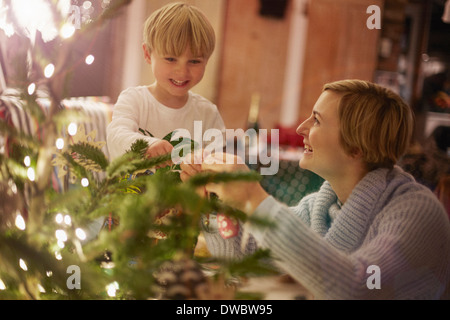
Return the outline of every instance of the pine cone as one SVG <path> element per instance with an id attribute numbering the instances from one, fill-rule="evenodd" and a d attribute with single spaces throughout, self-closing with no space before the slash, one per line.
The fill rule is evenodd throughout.
<path id="1" fill-rule="evenodd" d="M 159 271 L 155 275 L 155 279 L 158 285 L 163 290 L 162 299 L 178 300 L 199 299 L 198 293 L 205 291 L 203 290 L 207 285 L 207 280 L 199 264 L 193 260 L 187 259 L 182 259 L 175 261 L 168 261 L 162 264 Z"/>

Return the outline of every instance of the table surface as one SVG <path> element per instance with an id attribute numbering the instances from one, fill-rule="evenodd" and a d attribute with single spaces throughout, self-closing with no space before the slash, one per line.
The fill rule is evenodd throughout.
<path id="1" fill-rule="evenodd" d="M 288 276 L 286 275 L 277 275 L 275 276 L 268 276 L 256 277 L 243 280 L 240 288 L 238 288 L 240 292 L 249 293 L 257 293 L 262 295 L 264 300 L 312 300 L 313 298 L 312 294 L 308 290 Z"/>

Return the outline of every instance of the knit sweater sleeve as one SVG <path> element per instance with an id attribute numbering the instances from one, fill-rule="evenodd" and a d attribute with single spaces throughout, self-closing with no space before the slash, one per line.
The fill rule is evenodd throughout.
<path id="1" fill-rule="evenodd" d="M 436 298 L 442 293 L 449 276 L 448 266 L 450 247 L 450 236 L 448 222 L 443 214 L 439 204 L 430 194 L 419 191 L 406 193 L 384 208 L 373 222 L 362 245 L 352 252 L 347 252 L 337 249 L 324 238 L 310 228 L 297 214 L 293 214 L 292 210 L 272 198 L 268 198 L 263 205 L 259 206 L 254 215 L 275 222 L 276 227 L 263 229 L 250 226 L 249 230 L 259 246 L 270 249 L 280 268 L 302 283 L 317 299 L 367 299 L 380 298 L 385 299 Z M 377 266 L 381 280 L 381 288 L 373 288 L 368 285 L 372 272 L 369 266 Z M 309 205 L 307 202 L 301 202 L 297 210 L 302 210 L 301 206 Z M 448 261 L 443 263 L 437 260 L 442 259 Z"/>
<path id="2" fill-rule="evenodd" d="M 214 218 L 208 220 L 208 228 L 202 223 L 202 229 L 208 250 L 210 251 L 213 256 L 231 260 L 234 259 L 240 259 L 255 252 L 258 248 L 258 246 L 252 233 L 247 231 L 248 224 L 244 224 L 239 220 L 239 232 L 235 237 L 227 239 L 223 239 L 218 232 L 217 222 Z M 295 214 L 307 224 L 309 225 L 310 220 L 307 208 L 310 206 L 311 198 L 312 197 L 308 196 L 302 199 L 302 206 L 291 207 L 293 213 Z M 276 202 L 273 197 L 267 197 L 259 206 L 262 212 L 271 212 Z M 264 220 L 268 221 L 267 217 L 263 217 Z"/>

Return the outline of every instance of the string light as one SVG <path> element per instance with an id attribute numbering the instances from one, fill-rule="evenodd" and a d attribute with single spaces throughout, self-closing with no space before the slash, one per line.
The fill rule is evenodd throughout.
<path id="1" fill-rule="evenodd" d="M 67 235 L 65 231 L 61 229 L 59 229 L 55 231 L 55 235 L 58 240 L 63 242 L 67 241 Z"/>
<path id="2" fill-rule="evenodd" d="M 87 10 L 91 8 L 92 6 L 92 2 L 90 1 L 84 1 L 82 7 L 83 5 L 83 9 Z"/>
<path id="3" fill-rule="evenodd" d="M 14 35 L 15 31 L 12 23 L 7 22 L 7 13 L 9 9 L 9 8 L 3 0 L 0 0 L 0 29 L 2 29 L 5 33 L 5 34 L 8 38 Z"/>
<path id="4" fill-rule="evenodd" d="M 62 256 L 61 256 L 60 252 L 56 251 L 55 252 L 55 258 L 58 260 L 62 260 Z"/>
<path id="5" fill-rule="evenodd" d="M 22 215 L 18 214 L 16 217 L 15 222 L 16 227 L 21 230 L 25 230 L 26 226 L 26 224 L 24 218 L 23 219 Z"/>
<path id="6" fill-rule="evenodd" d="M 13 180 L 11 178 L 8 182 L 8 185 L 13 193 L 13 194 L 17 194 L 17 187 Z"/>
<path id="7" fill-rule="evenodd" d="M 25 166 L 28 167 L 30 166 L 31 162 L 31 160 L 29 156 L 25 156 L 24 161 Z"/>
<path id="8" fill-rule="evenodd" d="M 73 122 L 69 124 L 68 129 L 68 133 L 72 136 L 74 136 L 77 132 L 77 124 Z"/>
<path id="9" fill-rule="evenodd" d="M 47 65 L 44 69 L 44 76 L 47 78 L 53 77 L 52 76 L 55 70 L 55 66 L 51 63 Z"/>
<path id="10" fill-rule="evenodd" d="M 6 285 L 5 284 L 2 280 L 1 278 L 0 280 L 0 290 L 5 290 L 6 289 Z"/>
<path id="11" fill-rule="evenodd" d="M 59 138 L 57 139 L 55 144 L 56 144 L 57 149 L 62 150 L 64 147 L 64 140 L 61 138 Z"/>
<path id="12" fill-rule="evenodd" d="M 116 291 L 119 289 L 119 285 L 115 280 L 114 282 L 107 285 L 106 288 L 106 289 L 108 296 L 113 297 L 117 296 L 116 295 Z"/>
<path id="13" fill-rule="evenodd" d="M 64 218 L 62 214 L 60 213 L 58 213 L 55 217 L 55 221 L 59 224 L 61 224 L 63 222 Z"/>
<path id="14" fill-rule="evenodd" d="M 71 219 L 70 215 L 65 215 L 64 218 L 64 223 L 69 226 L 71 225 Z"/>
<path id="15" fill-rule="evenodd" d="M 65 243 L 63 241 L 59 240 L 57 242 L 58 247 L 62 249 L 65 247 Z"/>
<path id="16" fill-rule="evenodd" d="M 65 39 L 67 39 L 71 37 L 75 32 L 75 26 L 72 24 L 70 23 L 66 23 L 61 27 L 60 32 L 60 36 Z"/>
<path id="17" fill-rule="evenodd" d="M 89 180 L 86 178 L 82 178 L 81 180 L 81 184 L 84 188 L 85 187 L 89 186 Z"/>
<path id="18" fill-rule="evenodd" d="M 28 271 L 28 268 L 24 260 L 23 259 L 19 259 L 19 264 L 20 268 L 24 270 L 24 271 Z"/>
<path id="19" fill-rule="evenodd" d="M 43 293 L 47 292 L 46 291 L 41 284 L 39 284 L 37 285 L 39 292 Z"/>
<path id="20" fill-rule="evenodd" d="M 36 84 L 35 83 L 31 83 L 28 87 L 27 90 L 29 95 L 31 95 L 35 92 L 36 86 Z"/>
<path id="21" fill-rule="evenodd" d="M 81 240 L 85 240 L 86 238 L 86 234 L 84 230 L 80 228 L 77 228 L 75 231 L 76 236 Z"/>
<path id="22" fill-rule="evenodd" d="M 93 55 L 91 54 L 87 56 L 85 60 L 85 62 L 87 65 L 91 65 L 94 61 L 95 59 Z"/>
<path id="23" fill-rule="evenodd" d="M 28 177 L 30 181 L 35 181 L 35 172 L 33 168 L 31 167 L 29 167 L 27 171 L 27 177 Z"/>

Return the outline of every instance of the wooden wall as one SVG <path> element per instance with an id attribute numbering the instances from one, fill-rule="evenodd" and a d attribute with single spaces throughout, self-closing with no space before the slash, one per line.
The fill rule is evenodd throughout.
<path id="1" fill-rule="evenodd" d="M 222 57 L 219 75 L 218 99 L 217 103 L 227 128 L 245 128 L 251 101 L 252 93 L 260 93 L 260 125 L 265 128 L 272 128 L 278 121 L 282 95 L 287 43 L 289 28 L 289 13 L 282 20 L 259 15 L 259 0 L 227 0 Z"/>
<path id="2" fill-rule="evenodd" d="M 368 29 L 366 23 L 369 16 L 366 12 L 368 6 L 373 5 L 383 6 L 383 0 L 311 0 L 308 12 L 309 23 L 302 84 L 302 94 L 299 105 L 299 121 L 309 117 L 314 104 L 320 94 L 323 84 L 332 81 L 351 78 L 355 78 L 372 81 L 378 60 L 378 42 L 380 31 L 376 29 Z"/>
<path id="3" fill-rule="evenodd" d="M 219 75 L 219 85 L 218 106 L 228 128 L 245 128 L 252 94 L 257 91 L 261 95 L 260 112 L 260 127 L 271 129 L 279 124 L 281 102 L 285 68 L 292 3 L 289 3 L 285 17 L 280 20 L 259 16 L 259 0 L 227 0 L 221 68 Z M 366 12 L 368 5 L 378 5 L 383 8 L 383 0 L 309 0 L 307 10 L 308 26 L 304 65 L 300 83 L 301 96 L 298 103 L 298 122 L 308 117 L 324 83 L 345 78 L 356 78 L 372 80 L 377 65 L 379 29 L 370 30 L 365 26 L 369 16 Z"/>

